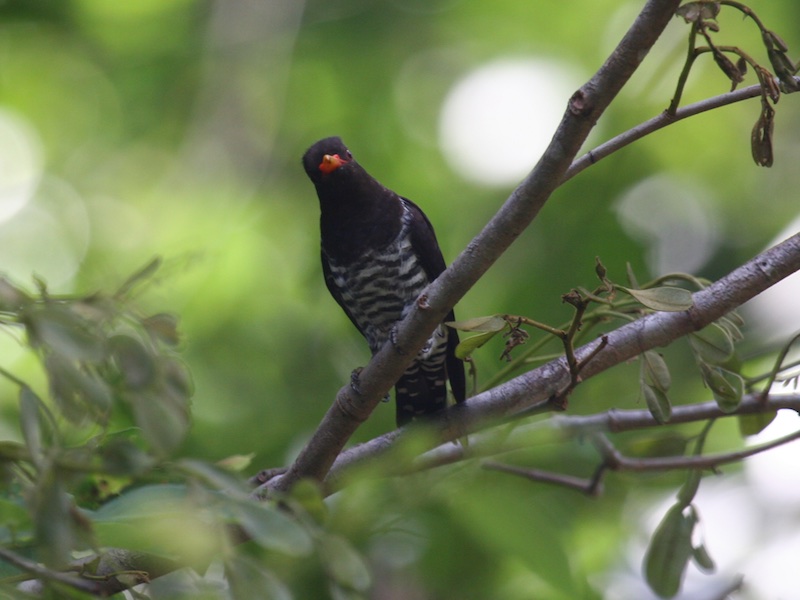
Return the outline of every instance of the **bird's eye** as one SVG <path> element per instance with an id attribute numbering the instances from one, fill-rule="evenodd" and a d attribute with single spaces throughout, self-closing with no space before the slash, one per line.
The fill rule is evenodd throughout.
<path id="1" fill-rule="evenodd" d="M 353 157 L 352 153 L 348 150 L 347 150 L 346 154 L 348 159 L 352 159 Z"/>

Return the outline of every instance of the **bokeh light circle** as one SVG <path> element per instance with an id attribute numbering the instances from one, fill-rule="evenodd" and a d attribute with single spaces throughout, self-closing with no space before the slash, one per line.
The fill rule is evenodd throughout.
<path id="1" fill-rule="evenodd" d="M 35 130 L 22 118 L 5 109 L 0 109 L 0 223 L 7 221 L 20 211 L 32 197 L 41 179 L 43 166 L 41 143 Z"/>
<path id="2" fill-rule="evenodd" d="M 553 61 L 528 58 L 505 58 L 493 61 L 476 69 L 454 85 L 446 97 L 441 110 L 439 125 L 439 137 L 443 153 L 454 170 L 471 181 L 490 186 L 505 186 L 516 183 L 527 174 L 544 151 L 564 113 L 569 98 L 580 85 L 576 69 Z"/>

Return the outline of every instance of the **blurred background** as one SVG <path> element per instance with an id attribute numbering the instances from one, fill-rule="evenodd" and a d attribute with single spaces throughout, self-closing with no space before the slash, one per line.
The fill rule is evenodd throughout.
<path id="1" fill-rule="evenodd" d="M 254 468 L 285 464 L 301 446 L 353 369 L 369 360 L 367 346 L 328 294 L 320 270 L 317 199 L 299 163 L 305 148 L 321 137 L 338 134 L 376 179 L 422 206 L 433 223 L 448 263 L 471 240 L 538 159 L 573 92 L 596 70 L 624 33 L 643 3 L 618 0 L 576 0 L 570 3 L 457 0 L 216 0 L 7 0 L 0 5 L 0 270 L 27 288 L 38 275 L 55 294 L 112 289 L 157 254 L 166 264 L 141 298 L 142 310 L 180 314 L 185 359 L 195 377 L 194 425 L 182 453 L 214 460 L 233 454 L 255 453 Z M 774 168 L 754 166 L 748 142 L 760 108 L 756 99 L 679 123 L 609 157 L 560 189 L 532 226 L 456 308 L 459 319 L 498 313 L 520 314 L 557 325 L 572 316 L 559 297 L 575 286 L 595 287 L 594 260 L 599 255 L 613 280 L 623 283 L 628 261 L 641 281 L 677 270 L 717 279 L 772 242 L 797 230 L 800 147 L 800 101 L 788 95 L 777 106 Z M 626 569 L 635 580 L 643 544 L 682 475 L 614 476 L 599 501 L 484 474 L 499 486 L 471 497 L 475 508 L 504 505 L 506 523 L 476 525 L 467 506 L 459 536 L 466 553 L 450 565 L 454 572 L 487 556 L 468 549 L 533 513 L 526 542 L 547 541 L 580 590 L 606 590 L 606 597 L 630 597 Z M 595 130 L 587 149 L 661 112 L 670 101 L 686 50 L 687 26 L 677 17 Z M 639 365 L 628 365 L 580 387 L 569 408 L 576 413 L 642 406 L 636 381 Z M 749 311 L 746 352 L 800 327 L 795 303 L 779 297 L 766 309 Z M 751 7 L 787 41 L 793 58 L 800 54 L 799 6 L 795 0 L 753 0 Z M 673 371 L 673 402 L 686 403 L 709 399 L 684 344 L 664 351 Z M 492 575 L 508 583 L 507 595 L 553 584 L 511 550 Z M 758 30 L 736 13 L 722 11 L 720 43 L 736 44 L 766 64 Z M 709 58 L 700 58 L 690 78 L 683 104 L 729 90 L 729 82 Z M 592 450 L 577 445 L 540 448 L 537 458 L 543 466 L 591 473 Z M 35 381 L 38 368 L 13 338 L 0 339 L 1 366 Z M 16 437 L 16 388 L 1 384 L 0 435 Z M 707 527 L 709 551 L 723 553 L 722 572 L 743 571 L 746 551 L 736 554 Z M 355 436 L 362 441 L 393 428 L 393 407 L 383 404 Z M 483 382 L 502 367 L 500 341 L 478 354 L 478 376 Z M 710 450 L 739 445 L 734 422 L 717 425 Z M 756 492 L 745 474 L 725 482 L 743 502 Z M 763 532 L 751 518 L 739 543 L 750 548 Z M 557 560 L 540 548 L 533 562 Z M 737 522 L 757 509 L 745 503 Z M 796 509 L 785 518 L 797 532 Z"/>

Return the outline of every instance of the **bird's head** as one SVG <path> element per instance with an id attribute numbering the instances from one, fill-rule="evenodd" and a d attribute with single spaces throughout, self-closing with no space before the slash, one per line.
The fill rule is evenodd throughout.
<path id="1" fill-rule="evenodd" d="M 312 145 L 303 156 L 303 164 L 306 172 L 311 180 L 316 183 L 320 182 L 353 160 L 352 155 L 339 137 L 330 137 L 319 141 Z"/>

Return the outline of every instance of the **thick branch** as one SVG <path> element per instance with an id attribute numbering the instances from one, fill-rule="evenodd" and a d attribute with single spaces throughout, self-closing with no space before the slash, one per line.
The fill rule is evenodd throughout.
<path id="1" fill-rule="evenodd" d="M 312 438 L 285 475 L 270 482 L 272 487 L 284 491 L 300 478 L 309 477 L 322 480 L 351 435 L 393 385 L 445 315 L 467 292 L 531 222 L 562 180 L 570 164 L 596 122 L 639 65 L 673 16 L 680 0 L 649 0 L 614 52 L 591 80 L 573 95 L 561 123 L 548 148 L 534 169 L 513 193 L 495 216 L 445 272 L 429 286 L 424 300 L 398 326 L 396 344 L 407 351 L 401 356 L 391 344 L 386 344 L 360 373 L 360 396 L 348 386 L 342 389 Z"/>

